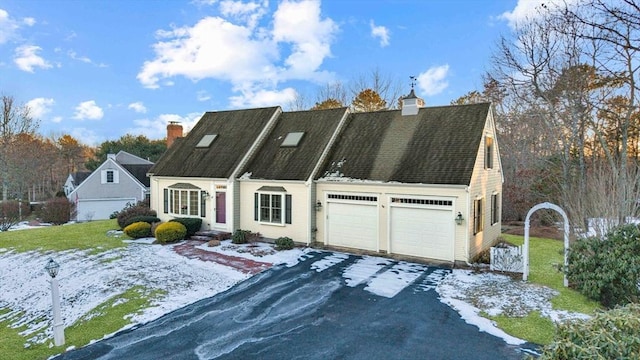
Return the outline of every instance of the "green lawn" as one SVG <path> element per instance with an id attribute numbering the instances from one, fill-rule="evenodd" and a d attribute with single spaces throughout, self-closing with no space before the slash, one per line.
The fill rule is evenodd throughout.
<path id="1" fill-rule="evenodd" d="M 11 231 L 7 232 L 0 232 L 0 248 L 12 248 L 19 252 L 24 252 L 33 250 L 44 251 L 52 250 L 55 251 L 61 251 L 74 249 L 83 250 L 91 249 L 100 252 L 115 248 L 126 246 L 126 243 L 121 242 L 122 238 L 116 238 L 107 236 L 107 231 L 112 230 L 119 229 L 116 220 L 102 220 L 97 221 L 24 230 Z"/>
<path id="2" fill-rule="evenodd" d="M 598 303 L 587 298 L 578 292 L 563 286 L 563 274 L 558 269 L 563 263 L 563 256 L 564 242 L 557 240 L 531 237 L 529 243 L 530 269 L 528 281 L 535 284 L 543 285 L 556 290 L 560 293 L 550 301 L 554 309 L 589 314 L 593 314 L 595 310 L 601 308 Z M 535 311 L 522 318 L 512 318 L 504 316 L 491 317 L 498 325 L 502 329 L 511 335 L 539 344 L 547 344 L 552 341 L 555 331 L 555 326 L 552 321 L 541 316 Z M 504 239 L 516 245 L 522 245 L 525 237 L 514 235 L 503 235 Z"/>
<path id="3" fill-rule="evenodd" d="M 11 329 L 7 321 L 0 323 L 0 357 L 10 355 L 7 359 L 18 360 L 43 360 L 60 353 L 65 349 L 71 346 L 80 347 L 87 345 L 91 340 L 100 339 L 105 335 L 119 330 L 131 323 L 127 315 L 139 313 L 143 309 L 149 306 L 152 300 L 163 295 L 158 291 L 149 291 L 141 287 L 134 287 L 122 294 L 107 300 L 71 326 L 65 329 L 65 345 L 58 348 L 48 346 L 52 341 L 25 348 L 25 338 L 18 333 L 27 327 Z M 4 311 L 0 308 L 0 314 Z"/>

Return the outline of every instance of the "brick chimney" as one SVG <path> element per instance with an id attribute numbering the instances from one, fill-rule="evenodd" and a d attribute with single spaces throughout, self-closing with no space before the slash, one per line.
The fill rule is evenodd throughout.
<path id="1" fill-rule="evenodd" d="M 170 121 L 168 125 L 167 126 L 167 148 L 171 147 L 176 138 L 180 138 L 183 137 L 183 128 L 181 124 L 179 122 L 175 121 Z"/>

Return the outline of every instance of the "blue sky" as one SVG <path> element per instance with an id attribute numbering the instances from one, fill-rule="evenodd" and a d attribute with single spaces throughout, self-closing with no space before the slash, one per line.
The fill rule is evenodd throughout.
<path id="1" fill-rule="evenodd" d="M 152 139 L 164 138 L 167 121 L 181 121 L 188 130 L 204 111 L 281 105 L 285 110 L 297 93 L 312 102 L 321 86 L 338 81 L 347 84 L 354 79 L 378 69 L 382 74 L 404 82 L 406 93 L 410 90 L 409 75 L 417 76 L 416 93 L 430 105 L 444 105 L 473 89 L 481 89 L 482 75 L 488 69 L 491 52 L 501 34 L 509 34 L 515 21 L 533 13 L 538 0 L 323 0 L 276 0 L 112 1 L 0 0 L 0 92 L 30 106 L 34 116 L 40 119 L 40 133 L 46 136 L 70 134 L 87 145 L 96 145 L 106 140 L 114 140 L 125 134 L 143 134 Z"/>

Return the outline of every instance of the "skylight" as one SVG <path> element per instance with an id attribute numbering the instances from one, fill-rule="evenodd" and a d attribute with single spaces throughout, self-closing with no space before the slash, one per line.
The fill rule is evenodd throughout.
<path id="1" fill-rule="evenodd" d="M 281 145 L 281 147 L 294 147 L 298 146 L 298 145 L 305 133 L 303 132 L 291 132 L 287 134 Z"/>
<path id="2" fill-rule="evenodd" d="M 210 146 L 212 142 L 216 139 L 217 135 L 218 134 L 207 134 L 202 137 L 202 138 L 196 146 L 196 147 L 201 148 L 205 148 Z"/>

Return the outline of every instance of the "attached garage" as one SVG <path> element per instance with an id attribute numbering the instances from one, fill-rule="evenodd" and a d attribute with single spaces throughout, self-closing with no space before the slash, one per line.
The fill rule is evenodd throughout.
<path id="1" fill-rule="evenodd" d="M 81 221 L 99 219 L 108 219 L 111 214 L 124 208 L 129 204 L 134 204 L 138 201 L 134 198 L 125 198 L 123 199 L 89 199 L 85 200 L 79 199 L 76 206 L 77 219 Z"/>
<path id="2" fill-rule="evenodd" d="M 327 245 L 346 247 L 374 251 L 378 251 L 378 196 L 364 195 L 327 194 L 327 217 L 326 221 L 327 233 Z"/>
<path id="3" fill-rule="evenodd" d="M 401 197 L 392 197 L 389 209 L 390 239 L 390 253 L 428 258 L 447 261 L 454 261 L 454 224 L 453 205 L 451 200 L 444 200 Z"/>

